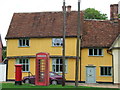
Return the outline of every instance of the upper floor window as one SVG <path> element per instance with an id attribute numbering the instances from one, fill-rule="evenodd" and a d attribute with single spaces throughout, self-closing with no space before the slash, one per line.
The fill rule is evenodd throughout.
<path id="1" fill-rule="evenodd" d="M 53 38 L 52 41 L 52 46 L 62 46 L 63 44 L 63 38 Z"/>
<path id="2" fill-rule="evenodd" d="M 19 46 L 22 47 L 29 47 L 29 39 L 19 39 Z"/>
<path id="3" fill-rule="evenodd" d="M 89 56 L 102 56 L 103 54 L 103 50 L 101 49 L 89 49 Z"/>
<path id="4" fill-rule="evenodd" d="M 101 67 L 100 68 L 100 72 L 101 76 L 111 76 L 112 74 L 112 67 L 108 66 L 105 67 L 105 66 Z"/>
<path id="5" fill-rule="evenodd" d="M 22 59 L 18 59 L 20 58 L 16 59 L 16 64 L 22 64 L 22 71 L 24 72 L 28 72 L 29 70 L 29 66 L 30 66 L 29 61 L 30 60 L 26 58 Z"/>

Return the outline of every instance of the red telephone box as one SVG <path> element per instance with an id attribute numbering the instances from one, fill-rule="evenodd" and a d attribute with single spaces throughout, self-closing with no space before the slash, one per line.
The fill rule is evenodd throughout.
<path id="1" fill-rule="evenodd" d="M 42 53 L 37 53 L 36 56 L 36 70 L 35 81 L 35 85 L 48 86 L 49 84 L 49 61 L 50 63 L 49 58 L 49 53 L 45 53 L 41 52 Z"/>

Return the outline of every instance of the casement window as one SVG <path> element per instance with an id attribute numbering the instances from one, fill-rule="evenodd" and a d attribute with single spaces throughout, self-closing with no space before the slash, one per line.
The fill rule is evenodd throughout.
<path id="1" fill-rule="evenodd" d="M 112 74 L 112 67 L 108 66 L 104 67 L 106 66 L 101 66 L 100 68 L 100 72 L 101 76 L 111 76 Z"/>
<path id="2" fill-rule="evenodd" d="M 30 67 L 29 61 L 30 60 L 26 58 L 22 59 L 17 58 L 16 60 L 16 64 L 22 64 L 22 71 L 24 72 L 28 72 L 29 70 L 29 65 Z"/>
<path id="3" fill-rule="evenodd" d="M 52 38 L 52 46 L 57 46 L 55 47 L 59 46 L 62 46 L 63 44 L 63 38 Z"/>
<path id="4" fill-rule="evenodd" d="M 62 73 L 62 59 L 60 58 L 53 58 L 52 61 L 52 71 L 58 73 Z M 65 71 L 67 74 L 67 60 L 65 60 Z"/>
<path id="5" fill-rule="evenodd" d="M 89 56 L 103 56 L 103 50 L 101 49 L 89 49 Z"/>
<path id="6" fill-rule="evenodd" d="M 19 39 L 19 47 L 29 47 L 30 46 L 29 43 L 29 39 Z"/>

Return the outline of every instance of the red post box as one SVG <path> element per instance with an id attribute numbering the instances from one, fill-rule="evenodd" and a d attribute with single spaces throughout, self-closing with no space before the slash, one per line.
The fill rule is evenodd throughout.
<path id="1" fill-rule="evenodd" d="M 35 85 L 48 86 L 49 84 L 49 53 L 45 53 L 41 52 L 41 53 L 36 54 L 36 73 L 35 77 L 36 75 L 35 80 Z"/>
<path id="2" fill-rule="evenodd" d="M 20 64 L 16 64 L 15 67 L 15 85 L 22 85 L 22 65 Z"/>

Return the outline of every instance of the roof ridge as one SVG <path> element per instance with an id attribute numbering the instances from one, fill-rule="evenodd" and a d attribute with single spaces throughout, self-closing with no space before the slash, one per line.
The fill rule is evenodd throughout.
<path id="1" fill-rule="evenodd" d="M 40 13 L 60 13 L 64 11 L 42 11 L 40 12 L 13 12 L 16 14 L 28 14 L 31 13 L 29 14 Z M 76 11 L 70 11 L 73 12 L 78 12 Z"/>

